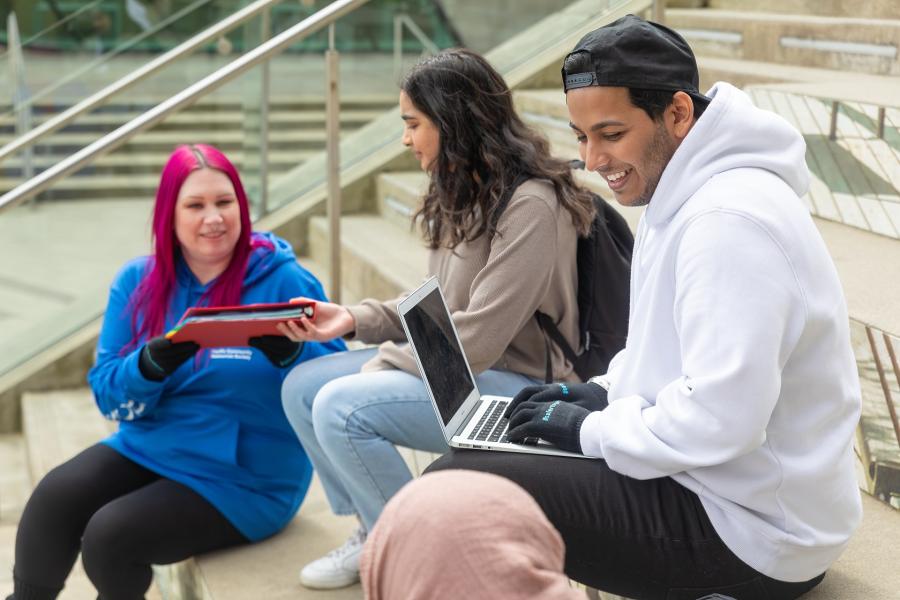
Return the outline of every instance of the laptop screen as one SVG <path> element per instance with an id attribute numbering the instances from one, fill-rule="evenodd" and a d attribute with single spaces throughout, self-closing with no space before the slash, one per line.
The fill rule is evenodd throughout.
<path id="1" fill-rule="evenodd" d="M 438 289 L 435 288 L 405 314 L 405 321 L 413 344 L 444 424 L 447 425 L 458 409 L 474 389 L 466 363 L 455 334 L 449 314 Z"/>

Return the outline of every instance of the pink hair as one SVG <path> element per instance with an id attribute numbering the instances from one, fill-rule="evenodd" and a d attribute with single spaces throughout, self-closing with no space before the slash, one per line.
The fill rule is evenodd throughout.
<path id="1" fill-rule="evenodd" d="M 174 215 L 179 192 L 186 178 L 194 171 L 205 168 L 214 169 L 223 173 L 229 178 L 234 187 L 240 211 L 241 231 L 228 266 L 213 282 L 211 286 L 198 301 L 198 305 L 219 306 L 239 304 L 249 255 L 255 247 L 274 248 L 267 240 L 251 235 L 251 224 L 248 200 L 237 170 L 224 154 L 213 146 L 202 144 L 178 146 L 169 158 L 162 172 L 154 209 L 152 229 L 154 252 L 143 278 L 131 297 L 133 343 L 162 334 L 167 318 L 180 316 L 167 314 L 174 293 L 176 277 L 175 271 L 176 259 L 180 251 L 180 245 L 174 232 Z"/>

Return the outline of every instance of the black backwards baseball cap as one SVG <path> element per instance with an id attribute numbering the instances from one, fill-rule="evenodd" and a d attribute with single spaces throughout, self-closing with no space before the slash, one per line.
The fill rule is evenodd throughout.
<path id="1" fill-rule="evenodd" d="M 684 91 L 697 100 L 708 104 L 709 99 L 698 91 L 699 75 L 695 56 L 684 38 L 672 29 L 629 14 L 607 25 L 586 34 L 566 57 L 562 71 L 564 91 L 591 86 L 601 86 L 635 88 L 665 91 Z M 588 68 L 581 72 L 567 72 L 566 63 L 581 69 Z M 575 61 L 569 59 L 582 54 L 586 56 Z"/>

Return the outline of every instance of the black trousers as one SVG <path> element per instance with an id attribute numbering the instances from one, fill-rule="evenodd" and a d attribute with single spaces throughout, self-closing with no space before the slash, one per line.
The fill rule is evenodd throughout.
<path id="1" fill-rule="evenodd" d="M 151 564 L 170 564 L 210 550 L 246 543 L 247 539 L 211 504 L 186 486 L 164 478 L 136 464 L 104 444 L 96 444 L 48 473 L 35 489 L 26 505 L 17 531 L 14 572 L 16 600 L 40 600 L 56 598 L 81 551 L 85 571 L 103 600 L 125 600 L 142 599 L 152 580 Z"/>
<path id="2" fill-rule="evenodd" d="M 803 583 L 790 583 L 774 580 L 754 570 L 735 556 L 717 535 L 697 496 L 670 478 L 638 480 L 613 472 L 604 461 L 487 451 L 454 449 L 427 468 L 427 472 L 445 469 L 470 469 L 496 474 L 512 480 L 532 495 L 561 535 L 566 545 L 565 571 L 570 578 L 594 588 L 636 599 L 695 600 L 717 593 L 738 600 L 786 600 L 796 598 L 819 583 L 825 574 Z"/>

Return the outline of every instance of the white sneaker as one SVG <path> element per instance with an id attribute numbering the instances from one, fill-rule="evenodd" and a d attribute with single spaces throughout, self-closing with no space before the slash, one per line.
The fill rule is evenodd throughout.
<path id="1" fill-rule="evenodd" d="M 359 581 L 359 571 L 360 557 L 366 538 L 366 531 L 361 525 L 342 546 L 330 552 L 324 556 L 306 565 L 300 572 L 300 581 L 304 586 L 314 589 L 334 589 L 349 586 Z"/>

